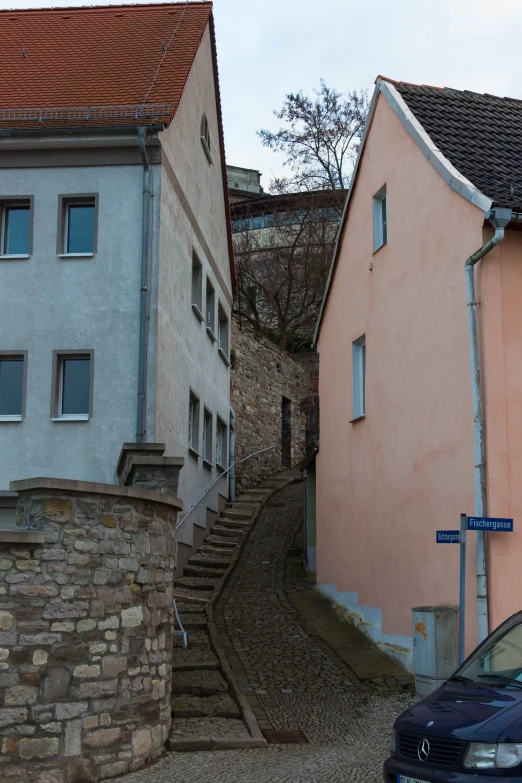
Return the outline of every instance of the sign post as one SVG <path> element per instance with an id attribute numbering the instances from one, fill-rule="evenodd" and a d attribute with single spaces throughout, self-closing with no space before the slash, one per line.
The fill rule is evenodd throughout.
<path id="1" fill-rule="evenodd" d="M 461 514 L 460 533 L 460 581 L 459 604 L 459 663 L 462 664 L 465 658 L 465 612 L 466 590 L 466 548 L 467 526 L 467 518 L 466 514 Z"/>

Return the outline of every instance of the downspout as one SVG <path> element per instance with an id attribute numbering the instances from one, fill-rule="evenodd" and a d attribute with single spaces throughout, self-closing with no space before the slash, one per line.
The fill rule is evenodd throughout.
<path id="1" fill-rule="evenodd" d="M 468 325 L 470 348 L 474 424 L 474 480 L 475 516 L 486 516 L 486 490 L 485 467 L 486 456 L 484 438 L 485 421 L 481 375 L 478 329 L 478 323 L 474 268 L 476 263 L 482 259 L 503 240 L 506 226 L 511 220 L 511 209 L 497 208 L 486 213 L 486 217 L 495 229 L 494 236 L 472 255 L 467 260 L 465 264 L 467 302 L 468 312 Z M 476 537 L 478 630 L 479 644 L 489 635 L 488 602 L 486 565 L 485 532 L 477 531 Z"/>
<path id="2" fill-rule="evenodd" d="M 140 292 L 140 321 L 137 408 L 137 423 L 136 440 L 139 444 L 144 441 L 146 432 L 146 386 L 148 347 L 149 295 L 149 227 L 151 194 L 150 185 L 150 169 L 146 146 L 146 128 L 140 127 L 138 131 L 139 135 L 139 146 L 143 168 L 143 204 L 142 227 L 141 269 Z"/>
<path id="3" fill-rule="evenodd" d="M 236 491 L 235 486 L 235 439 L 236 417 L 234 409 L 230 406 L 230 432 L 229 455 L 229 463 L 230 467 L 229 476 L 229 498 L 230 502 L 235 502 Z"/>

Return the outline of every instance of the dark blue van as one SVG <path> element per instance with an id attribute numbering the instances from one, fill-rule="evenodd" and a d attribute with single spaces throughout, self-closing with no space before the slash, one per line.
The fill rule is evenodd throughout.
<path id="1" fill-rule="evenodd" d="M 392 737 L 391 757 L 384 764 L 384 782 L 392 783 L 486 783 L 488 779 L 493 783 L 522 783 L 522 612 L 519 612 L 501 625 L 482 643 L 446 683 L 402 714 L 395 722 Z"/>

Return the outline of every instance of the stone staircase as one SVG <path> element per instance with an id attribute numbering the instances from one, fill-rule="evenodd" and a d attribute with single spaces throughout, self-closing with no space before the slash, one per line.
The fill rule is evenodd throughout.
<path id="1" fill-rule="evenodd" d="M 212 606 L 224 582 L 228 569 L 232 568 L 239 553 L 242 541 L 251 527 L 261 504 L 271 493 L 271 488 L 244 491 L 234 504 L 227 503 L 204 542 L 192 556 L 182 575 L 174 581 L 174 595 L 183 628 L 188 634 L 188 649 L 183 649 L 183 639 L 174 635 L 172 698 L 172 731 L 169 744 L 171 751 L 213 750 L 264 747 L 266 742 L 260 735 L 254 737 L 248 727 L 241 704 L 241 696 L 235 679 L 227 674 L 223 653 L 216 648 L 217 631 L 212 632 Z"/>

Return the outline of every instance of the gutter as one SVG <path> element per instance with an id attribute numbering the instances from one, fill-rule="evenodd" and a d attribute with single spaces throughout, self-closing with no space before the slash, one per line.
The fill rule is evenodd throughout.
<path id="1" fill-rule="evenodd" d="M 468 330 L 469 334 L 474 426 L 474 478 L 475 516 L 486 516 L 486 490 L 485 471 L 486 453 L 484 440 L 485 422 L 478 331 L 478 322 L 474 266 L 504 239 L 505 227 L 512 219 L 511 209 L 495 208 L 486 212 L 486 217 L 495 229 L 494 236 L 465 261 L 466 289 L 468 313 Z M 488 600 L 485 537 L 484 531 L 476 531 L 478 629 L 478 639 L 480 644 L 489 634 Z M 518 216 L 514 214 L 513 218 L 517 220 Z"/>
<path id="2" fill-rule="evenodd" d="M 230 406 L 230 432 L 229 455 L 229 463 L 230 467 L 229 478 L 229 498 L 230 502 L 235 502 L 236 496 L 235 473 L 235 441 L 236 415 L 234 409 Z"/>
<path id="3" fill-rule="evenodd" d="M 150 259 L 149 254 L 149 242 L 151 191 L 150 184 L 151 172 L 146 147 L 147 127 L 138 127 L 140 153 L 143 167 L 143 205 L 141 270 L 140 293 L 140 324 L 139 347 L 138 385 L 137 398 L 137 419 L 136 442 L 140 443 L 144 441 L 146 433 L 146 392 L 148 345 L 149 308 L 150 301 L 149 278 Z"/>

